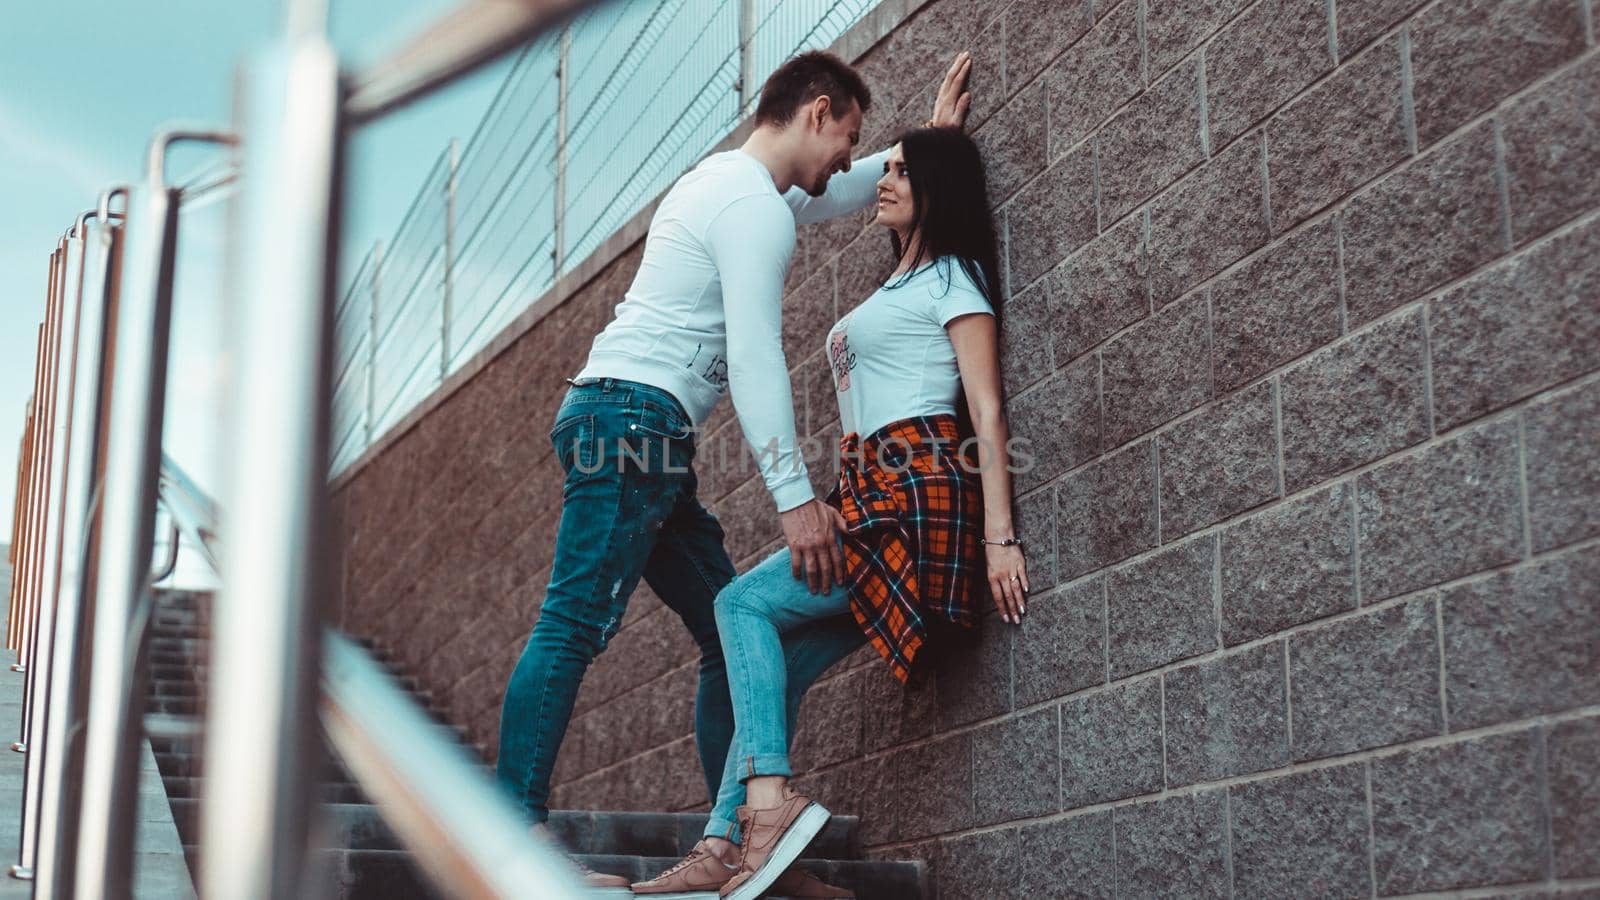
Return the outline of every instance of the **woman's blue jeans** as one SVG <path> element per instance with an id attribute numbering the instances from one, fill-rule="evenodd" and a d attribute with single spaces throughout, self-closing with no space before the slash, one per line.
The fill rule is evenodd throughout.
<path id="1" fill-rule="evenodd" d="M 745 779 L 765 775 L 792 776 L 788 754 L 804 692 L 829 667 L 861 646 L 867 639 L 850 612 L 847 592 L 841 584 L 815 596 L 791 572 L 791 552 L 785 547 L 724 588 L 715 600 L 715 615 L 722 641 L 736 727 L 706 833 L 738 841 L 735 809 L 745 801 Z"/>

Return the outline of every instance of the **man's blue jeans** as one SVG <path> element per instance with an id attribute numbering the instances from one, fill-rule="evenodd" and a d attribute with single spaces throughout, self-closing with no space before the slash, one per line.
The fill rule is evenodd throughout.
<path id="1" fill-rule="evenodd" d="M 650 386 L 609 378 L 574 382 L 557 414 L 550 436 L 566 479 L 550 579 L 538 619 L 508 683 L 501 715 L 497 777 L 535 823 L 547 820 L 552 770 L 586 669 L 617 632 L 630 597 L 641 576 L 684 623 L 701 650 L 696 711 L 697 744 L 707 785 L 714 791 L 723 767 L 733 725 L 724 664 L 713 612 L 714 597 L 734 576 L 717 519 L 697 501 L 692 421 L 669 392 Z"/>
<path id="2" fill-rule="evenodd" d="M 531 636 L 509 680 L 502 708 L 497 777 L 534 823 L 547 820 L 552 771 L 585 671 L 619 629 L 628 601 L 641 576 L 680 618 L 701 650 L 696 708 L 696 739 L 709 799 L 716 799 L 735 726 L 714 609 L 715 598 L 735 576 L 717 519 L 696 500 L 694 429 L 685 411 L 666 390 L 615 378 L 573 382 L 549 434 L 566 477 L 550 582 Z M 789 688 L 797 713 L 800 693 L 837 657 L 801 636 L 793 654 Z M 706 834 L 728 834 L 732 821 L 711 822 Z"/>

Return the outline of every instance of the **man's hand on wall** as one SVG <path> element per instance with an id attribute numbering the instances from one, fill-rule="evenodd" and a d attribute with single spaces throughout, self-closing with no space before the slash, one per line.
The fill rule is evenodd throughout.
<path id="1" fill-rule="evenodd" d="M 935 101 L 933 115 L 927 123 L 929 127 L 946 127 L 963 128 L 972 98 L 970 92 L 965 90 L 972 63 L 971 52 L 963 51 L 958 54 L 946 74 Z"/>

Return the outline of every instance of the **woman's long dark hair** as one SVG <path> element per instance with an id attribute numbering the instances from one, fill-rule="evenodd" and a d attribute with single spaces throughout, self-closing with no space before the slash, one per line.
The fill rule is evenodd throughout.
<path id="1" fill-rule="evenodd" d="M 918 246 L 906 274 L 892 287 L 904 282 L 923 262 L 955 257 L 971 280 L 980 288 L 994 311 L 997 329 L 1000 322 L 1002 295 L 998 257 L 998 238 L 988 198 L 986 175 L 982 157 L 975 142 L 958 128 L 920 128 L 903 133 L 899 139 L 914 199 L 914 216 L 910 233 L 919 234 Z M 958 428 L 963 439 L 976 434 L 963 388 L 956 401 Z M 891 231 L 891 246 L 897 262 L 904 251 L 898 232 Z M 940 271 L 948 290 L 953 274 L 946 263 Z"/>

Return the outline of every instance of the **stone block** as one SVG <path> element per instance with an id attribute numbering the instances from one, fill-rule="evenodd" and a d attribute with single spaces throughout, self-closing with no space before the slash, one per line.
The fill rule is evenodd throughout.
<path id="1" fill-rule="evenodd" d="M 1012 439 L 1019 443 L 1025 440 L 1033 462 L 1027 468 L 1015 464 L 1012 479 L 1016 491 L 1027 492 L 1098 455 L 1101 439 L 1101 422 L 1099 386 L 1099 359 L 1088 355 L 1051 375 L 1027 391 L 1009 398 L 1007 420 Z"/>
<path id="2" fill-rule="evenodd" d="M 991 898 L 1015 896 L 1018 873 L 1018 844 L 1015 829 L 1007 829 L 944 839 L 938 843 L 938 896 L 943 900 L 980 900 Z"/>
<path id="3" fill-rule="evenodd" d="M 806 694 L 791 742 L 790 756 L 795 772 L 815 770 L 859 756 L 862 751 L 864 721 L 868 716 L 863 701 L 863 687 L 868 670 L 858 670 L 820 679 Z M 617 736 L 625 744 L 632 732 L 625 731 Z M 685 696 L 693 696 L 691 684 L 691 690 L 684 692 Z M 694 667 L 685 667 L 685 671 L 692 671 Z"/>
<path id="4" fill-rule="evenodd" d="M 793 368 L 802 361 L 825 349 L 825 335 L 835 322 L 833 269 L 831 265 L 822 268 L 783 298 L 781 332 L 783 354 L 789 367 Z"/>
<path id="5" fill-rule="evenodd" d="M 1224 790 L 1214 790 L 1116 808 L 1114 813 L 1117 872 L 1117 894 L 1118 898 L 1223 897 L 1229 894 L 1227 817 Z"/>
<path id="6" fill-rule="evenodd" d="M 1585 47 L 1584 15 L 1580 0 L 1465 0 L 1426 8 L 1410 24 L 1412 74 L 1417 136 L 1422 147 L 1428 146 L 1526 84 L 1581 53 Z"/>
<path id="7" fill-rule="evenodd" d="M 1015 703 L 1020 708 L 1073 693 L 1106 682 L 1104 582 L 1097 579 L 1078 583 L 1054 592 L 1031 594 L 1027 599 L 1027 612 L 1013 637 L 1013 688 Z"/>
<path id="8" fill-rule="evenodd" d="M 1165 709 L 1167 785 L 1171 787 L 1227 778 L 1289 764 L 1286 701 L 1286 668 L 1282 643 L 1270 643 L 1239 653 L 1172 670 L 1165 674 Z"/>
<path id="9" fill-rule="evenodd" d="M 1518 559 L 1522 549 L 1515 422 L 1503 422 L 1482 426 L 1429 449 L 1361 474 L 1357 480 L 1358 532 L 1361 583 L 1364 600 L 1369 602 L 1435 584 Z"/>
<path id="10" fill-rule="evenodd" d="M 1391 39 L 1347 65 L 1287 107 L 1267 124 L 1267 154 L 1273 227 L 1278 233 L 1287 230 L 1404 159 L 1409 154 L 1402 98 L 1402 75 L 1398 39 Z"/>
<path id="11" fill-rule="evenodd" d="M 1524 415 L 1524 449 L 1532 543 L 1535 550 L 1544 550 L 1600 533 L 1600 458 L 1592 449 L 1600 445 L 1600 386 L 1591 384 L 1574 392 L 1563 394 L 1528 408 Z"/>
<path id="12" fill-rule="evenodd" d="M 1600 168 L 1600 57 L 1593 57 L 1515 102 L 1500 118 L 1507 174 L 1512 233 L 1518 245 L 1533 239 L 1580 213 L 1600 204 L 1600 183 L 1590 175 Z"/>
<path id="13" fill-rule="evenodd" d="M 1222 616 L 1223 643 L 1232 645 L 1355 608 L 1354 568 L 1354 520 L 1350 485 L 1340 484 L 1274 508 L 1229 527 L 1220 535 Z"/>
<path id="14" fill-rule="evenodd" d="M 1456 730 L 1486 726 L 1600 703 L 1600 602 L 1600 552 L 1591 547 L 1443 592 L 1440 602 L 1444 626 L 1445 688 L 1451 726 Z"/>
<path id="15" fill-rule="evenodd" d="M 1102 351 L 1105 428 L 1104 447 L 1114 448 L 1200 405 L 1213 395 L 1207 296 L 1198 292 L 1117 336 Z"/>
<path id="16" fill-rule="evenodd" d="M 1292 751 L 1295 761 L 1311 760 L 1437 735 L 1443 730 L 1439 683 L 1439 658 L 1434 601 L 1420 599 L 1329 625 L 1288 639 L 1293 742 Z"/>
<path id="17" fill-rule="evenodd" d="M 1055 364 L 1052 349 L 1052 314 L 1050 297 L 1045 282 L 1037 282 L 1030 289 L 1010 298 L 1003 307 L 999 325 L 1000 360 L 1004 385 L 1008 395 L 1020 392 L 1054 370 Z"/>
<path id="18" fill-rule="evenodd" d="M 863 302 L 884 284 L 895 265 L 888 236 L 874 229 L 860 235 L 838 256 L 836 265 L 837 291 L 836 315 L 840 317 Z"/>
<path id="19" fill-rule="evenodd" d="M 1251 7 L 1222 30 L 1205 51 L 1206 85 L 1208 96 L 1207 119 L 1213 153 L 1294 97 L 1334 66 L 1328 39 L 1328 7 L 1320 0 L 1267 0 Z"/>
<path id="20" fill-rule="evenodd" d="M 1156 499 L 1153 442 L 1146 441 L 1106 456 L 1065 477 L 1056 487 L 1057 531 L 1057 577 L 1069 580 L 1157 545 Z"/>
<path id="21" fill-rule="evenodd" d="M 1443 430 L 1577 376 L 1600 369 L 1600 254 L 1600 222 L 1592 222 L 1498 265 L 1430 303 L 1431 340 L 1438 427 Z"/>
<path id="22" fill-rule="evenodd" d="M 1081 356 L 1120 330 L 1147 316 L 1151 308 L 1149 293 L 1149 262 L 1145 215 L 1127 218 L 1057 267 L 1046 280 L 1052 309 L 1053 339 L 1058 364 Z"/>
<path id="23" fill-rule="evenodd" d="M 1262 142 L 1253 135 L 1230 146 L 1177 186 L 1152 202 L 1150 212 L 1151 287 L 1154 304 L 1159 308 L 1266 243 L 1269 234 L 1262 175 Z"/>
<path id="24" fill-rule="evenodd" d="M 1006 207 L 1010 284 L 1013 291 L 1024 290 L 1068 255 L 1094 237 L 1097 228 L 1093 145 L 1086 144 L 1057 161 L 1020 191 Z"/>
<path id="25" fill-rule="evenodd" d="M 1181 65 L 1130 103 L 1098 132 L 1101 221 L 1106 224 L 1114 223 L 1204 160 L 1201 132 L 1198 60 L 1192 60 Z"/>
<path id="26" fill-rule="evenodd" d="M 1430 434 L 1427 405 L 1426 346 L 1421 313 L 1415 310 L 1318 352 L 1281 375 L 1282 434 L 1286 489 L 1296 491 L 1426 440 Z"/>
<path id="27" fill-rule="evenodd" d="M 1420 7 L 1426 4 L 1426 0 L 1344 0 L 1337 5 L 1337 28 L 1339 57 L 1341 61 L 1349 60 L 1359 50 Z"/>
<path id="28" fill-rule="evenodd" d="M 1002 109 L 987 120 L 973 135 L 981 151 L 987 180 L 987 194 L 990 207 L 999 205 L 1045 168 L 1047 161 L 1047 136 L 1044 112 L 1045 86 L 1041 83 L 1019 93 Z"/>
<path id="29" fill-rule="evenodd" d="M 895 752 L 891 757 L 890 767 L 899 774 L 895 796 L 890 799 L 899 840 L 911 840 L 967 828 L 974 824 L 971 732 L 965 732 Z M 929 785 L 929 773 L 938 773 L 937 785 Z"/>
<path id="30" fill-rule="evenodd" d="M 757 475 L 740 485 L 710 508 L 719 519 L 726 534 L 725 545 L 731 559 L 740 560 L 760 549 L 767 541 L 780 536 L 781 530 L 775 504 L 761 476 Z"/>
<path id="31" fill-rule="evenodd" d="M 1349 324 L 1353 328 L 1479 266 L 1504 251 L 1504 239 L 1496 179 L 1492 127 L 1485 123 L 1390 175 L 1353 200 L 1342 214 L 1346 299 Z"/>
<path id="32" fill-rule="evenodd" d="M 1114 862 L 1112 812 L 1102 811 L 1021 828 L 1019 832 L 1020 865 L 1017 896 L 1033 898 L 1081 898 L 1085 900 L 1114 900 L 1116 874 Z"/>
<path id="33" fill-rule="evenodd" d="M 1077 43 L 1094 22 L 1092 6 L 1088 0 L 1020 0 L 1010 6 L 1005 15 L 1006 40 L 1006 79 L 1012 90 L 1031 81 L 1065 50 Z"/>
<path id="34" fill-rule="evenodd" d="M 1145 25 L 1149 79 L 1158 78 L 1250 4 L 1244 0 L 1148 0 L 1145 10 Z"/>
<path id="35" fill-rule="evenodd" d="M 1141 54 L 1137 0 L 1122 0 L 1101 18 L 1092 30 L 1063 54 L 1048 70 L 1045 77 L 1050 113 L 1050 154 L 1053 159 L 1065 152 L 1094 131 L 1110 115 L 1139 92 L 1141 85 Z"/>
<path id="36" fill-rule="evenodd" d="M 1216 391 L 1227 393 L 1279 366 L 1339 337 L 1341 325 L 1335 221 L 1328 219 L 1275 244 L 1216 281 L 1211 288 Z"/>
<path id="37" fill-rule="evenodd" d="M 1216 538 L 1208 535 L 1163 551 L 1107 575 L 1110 678 L 1114 680 L 1218 648 L 1215 608 L 1215 569 Z"/>
<path id="38" fill-rule="evenodd" d="M 1061 706 L 1061 780 L 1063 808 L 1069 809 L 1161 791 L 1163 784 L 1163 759 L 1160 679 L 1154 677 L 1115 685 L 1089 695 L 1067 699 Z"/>
<path id="39" fill-rule="evenodd" d="M 1234 896 L 1272 898 L 1288 896 L 1353 897 L 1370 895 L 1368 821 L 1363 764 L 1307 772 L 1238 786 L 1231 789 L 1231 827 Z"/>
<path id="40" fill-rule="evenodd" d="M 1204 410 L 1157 437 L 1161 491 L 1161 529 L 1163 540 L 1170 540 L 1257 506 L 1279 495 L 1278 447 L 1273 404 L 1273 385 L 1263 383 Z"/>
<path id="41" fill-rule="evenodd" d="M 1594 851 L 1600 844 L 1600 718 L 1589 718 L 1564 722 L 1551 726 L 1547 737 L 1552 835 L 1556 878 L 1576 878 L 1600 875 L 1600 858 Z"/>
<path id="42" fill-rule="evenodd" d="M 839 417 L 840 411 L 834 386 L 831 365 L 826 350 L 820 350 L 800 360 L 789 360 L 796 367 L 790 378 L 794 384 L 794 396 L 797 433 L 802 436 L 814 435 Z M 836 445 L 824 448 L 829 451 L 836 449 Z M 811 466 L 811 459 L 807 456 L 806 463 Z"/>
<path id="43" fill-rule="evenodd" d="M 898 834 L 895 819 L 895 792 L 899 787 L 892 757 L 881 756 L 848 761 L 819 772 L 807 774 L 796 779 L 797 790 L 819 800 L 836 816 L 857 816 L 861 818 L 860 837 L 863 844 L 877 845 L 894 840 Z M 684 845 L 686 850 L 693 845 L 692 841 Z M 698 841 L 698 829 L 693 839 Z"/>
<path id="44" fill-rule="evenodd" d="M 1540 811 L 1538 734 L 1532 730 L 1467 740 L 1440 747 L 1412 751 L 1371 761 L 1375 888 L 1379 896 L 1437 891 L 1477 885 L 1530 881 L 1543 877 L 1547 846 Z"/>
<path id="45" fill-rule="evenodd" d="M 975 631 L 943 635 L 934 662 L 939 683 L 937 720 L 940 730 L 946 730 L 1011 711 L 1011 648 L 1013 627 L 1000 621 L 997 616 L 986 616 Z M 991 599 L 981 599 L 982 611 L 993 610 Z"/>
<path id="46" fill-rule="evenodd" d="M 863 751 L 869 754 L 931 735 L 937 723 L 937 680 L 924 671 L 903 686 L 884 665 L 869 665 L 863 668 L 863 706 L 872 713 L 863 717 Z"/>
<path id="47" fill-rule="evenodd" d="M 1057 584 L 1055 505 L 1055 488 L 1047 487 L 1034 493 L 1015 499 L 1013 506 L 1017 534 L 1025 541 L 1023 549 L 1030 585 L 1036 594 Z"/>
<path id="48" fill-rule="evenodd" d="M 977 825 L 993 824 L 1037 816 L 1056 811 L 1060 808 L 1059 714 L 1058 707 L 1050 706 L 1034 712 L 1020 715 L 980 728 L 972 736 L 974 764 L 973 788 Z"/>

